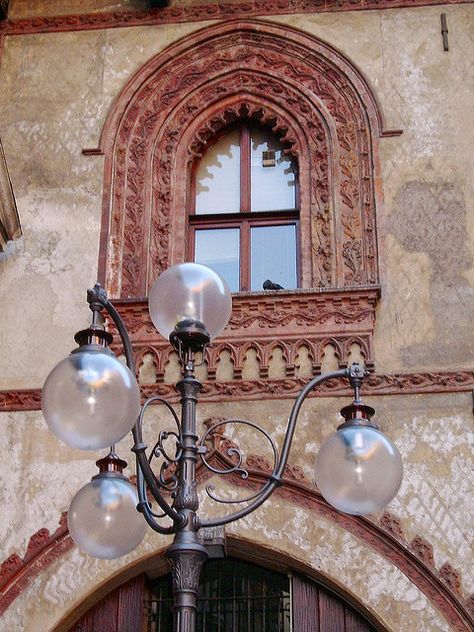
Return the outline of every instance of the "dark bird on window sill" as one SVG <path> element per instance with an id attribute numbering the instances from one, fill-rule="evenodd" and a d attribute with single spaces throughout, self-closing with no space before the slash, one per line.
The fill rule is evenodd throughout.
<path id="1" fill-rule="evenodd" d="M 264 281 L 263 285 L 263 289 L 266 290 L 284 290 L 283 286 L 282 286 L 277 283 L 272 282 L 270 279 L 268 279 Z"/>

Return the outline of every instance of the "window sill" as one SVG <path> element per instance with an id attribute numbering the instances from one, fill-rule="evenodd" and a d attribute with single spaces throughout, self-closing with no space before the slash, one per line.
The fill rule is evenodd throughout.
<path id="1" fill-rule="evenodd" d="M 226 399 L 225 383 L 246 382 L 258 383 L 262 392 L 266 392 L 268 385 L 291 379 L 306 378 L 320 371 L 330 354 L 339 367 L 345 367 L 350 362 L 362 358 L 367 368 L 374 368 L 373 337 L 375 322 L 375 310 L 380 294 L 380 286 L 346 289 L 304 289 L 233 293 L 233 311 L 228 325 L 221 336 L 214 341 L 206 354 L 206 363 L 198 377 L 207 382 L 222 383 L 222 399 Z M 177 361 L 170 344 L 157 333 L 149 318 L 147 299 L 119 299 L 113 301 L 130 333 L 136 356 L 136 370 L 142 384 L 167 384 L 176 379 Z M 121 352 L 115 335 L 114 351 Z"/>

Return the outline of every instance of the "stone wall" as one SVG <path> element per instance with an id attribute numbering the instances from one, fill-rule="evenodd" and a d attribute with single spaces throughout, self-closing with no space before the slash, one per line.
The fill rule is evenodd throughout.
<path id="1" fill-rule="evenodd" d="M 362 12 L 294 14 L 262 17 L 315 35 L 346 55 L 361 71 L 379 100 L 387 128 L 404 130 L 401 136 L 380 139 L 384 203 L 377 216 L 382 296 L 377 308 L 374 352 L 376 373 L 425 372 L 432 374 L 472 368 L 474 337 L 471 320 L 474 304 L 474 242 L 472 152 L 473 7 L 466 4 Z M 5 35 L 0 66 L 0 131 L 25 235 L 0 254 L 0 390 L 40 388 L 50 369 L 73 348 L 72 335 L 89 321 L 84 292 L 96 279 L 102 205 L 103 157 L 82 155 L 82 149 L 97 147 L 107 112 L 128 78 L 159 51 L 211 22 L 183 22 L 176 24 Z M 469 393 L 451 393 L 448 385 L 444 393 L 371 397 L 382 427 L 399 446 L 405 465 L 405 479 L 399 495 L 387 509 L 397 516 L 406 544 L 419 535 L 433 546 L 433 567 L 438 572 L 447 562 L 461 574 L 460 603 L 474 591 L 472 575 L 472 453 L 468 441 L 472 428 L 472 401 Z M 288 498 L 278 496 L 256 514 L 228 528 L 238 551 L 239 540 L 272 549 L 304 566 L 309 573 L 322 573 L 362 602 L 393 632 L 461 630 L 420 588 L 413 576 L 358 535 Z M 60 445 L 48 432 L 39 412 L 14 411 L 0 414 L 1 434 L 0 498 L 5 517 L 0 526 L 2 560 L 15 553 L 24 557 L 30 537 L 42 527 L 54 532 L 74 493 L 94 472 L 93 458 Z M 165 546 L 163 540 L 150 532 L 138 551 L 117 562 L 95 562 L 72 549 L 36 576 L 0 619 L 0 630 L 53 630 L 63 617 L 99 587 L 124 572 L 137 572 L 151 555 Z M 320 420 L 337 424 L 337 411 L 348 400 L 318 397 L 306 405 L 290 461 L 311 480 L 315 450 L 329 430 Z M 199 417 L 230 415 L 261 421 L 280 440 L 291 401 L 205 403 Z M 10 3 L 10 19 L 79 11 L 78 3 L 37 3 L 15 0 Z M 142 9 L 140 2 L 90 2 L 80 10 Z M 439 13 L 448 15 L 450 51 L 443 52 Z M 261 453 L 261 447 L 247 436 L 248 452 Z M 157 413 L 152 413 L 151 427 L 158 427 Z M 128 454 L 125 441 L 120 454 Z"/>

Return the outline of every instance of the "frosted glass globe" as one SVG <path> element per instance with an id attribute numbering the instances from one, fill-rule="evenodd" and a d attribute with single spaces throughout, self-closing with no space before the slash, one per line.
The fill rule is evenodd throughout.
<path id="1" fill-rule="evenodd" d="M 146 533 L 147 525 L 143 517 L 136 509 L 138 501 L 136 490 L 132 484 L 121 476 L 107 473 L 106 475 L 99 475 L 78 491 L 71 503 L 67 518 L 69 531 L 72 538 L 80 550 L 94 557 L 105 559 L 112 559 L 123 556 L 133 550 L 141 541 Z"/>
<path id="2" fill-rule="evenodd" d="M 332 434 L 323 443 L 316 459 L 316 482 L 323 497 L 335 508 L 348 514 L 363 515 L 381 510 L 394 498 L 401 484 L 403 473 L 403 467 L 400 455 L 394 444 L 380 431 L 371 427 L 354 425 L 342 429 Z"/>
<path id="3" fill-rule="evenodd" d="M 215 337 L 224 329 L 230 317 L 232 308 L 231 293 L 225 281 L 216 273 L 208 267 L 194 263 L 183 263 L 170 268 L 160 275 L 151 289 L 149 296 L 149 310 L 152 321 L 161 335 L 168 339 L 178 323 L 184 320 L 191 320 L 198 321 L 204 325 L 211 338 Z"/>
<path id="4" fill-rule="evenodd" d="M 80 351 L 70 355 L 56 366 L 46 380 L 42 394 L 42 411 L 47 424 L 53 433 L 60 439 L 72 447 L 88 450 L 98 450 L 114 444 L 124 437 L 134 425 L 140 409 L 140 394 L 137 382 L 131 371 L 114 356 L 105 352 Z"/>

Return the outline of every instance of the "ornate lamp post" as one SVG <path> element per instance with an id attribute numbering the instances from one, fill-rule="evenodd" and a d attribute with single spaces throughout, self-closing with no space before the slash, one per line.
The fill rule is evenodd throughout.
<path id="1" fill-rule="evenodd" d="M 291 411 L 281 451 L 267 432 L 252 422 L 238 419 L 218 422 L 198 438 L 196 426 L 196 407 L 201 384 L 195 377 L 195 358 L 226 326 L 231 312 L 231 294 L 222 279 L 210 269 L 197 264 L 184 263 L 169 269 L 159 277 L 150 293 L 149 304 L 151 318 L 159 332 L 170 340 L 180 359 L 183 376 L 176 386 L 181 396 L 181 416 L 160 397 L 152 397 L 140 408 L 140 391 L 133 372 L 132 346 L 123 321 L 99 284 L 88 292 L 88 302 L 93 314 L 91 327 L 75 335 L 79 346 L 50 373 L 43 389 L 43 414 L 51 430 L 72 447 L 95 450 L 112 446 L 108 455 L 96 462 L 100 471 L 73 499 L 68 515 L 69 532 L 80 549 L 97 558 L 115 558 L 130 552 L 144 537 L 147 525 L 160 534 L 175 534 L 166 554 L 172 576 L 174 599 L 174 632 L 194 632 L 196 628 L 197 593 L 201 568 L 208 556 L 207 548 L 199 542 L 198 533 L 201 528 L 219 526 L 239 519 L 254 511 L 281 485 L 301 405 L 313 389 L 326 380 L 337 377 L 347 377 L 354 390 L 354 402 L 340 411 L 345 420 L 321 446 L 316 462 L 316 481 L 323 496 L 339 511 L 361 515 L 382 509 L 397 494 L 402 478 L 402 462 L 396 447 L 381 433 L 371 418 L 375 411 L 359 399 L 364 371 L 358 364 L 313 378 L 300 392 Z M 269 441 L 274 457 L 273 471 L 259 491 L 243 501 L 243 508 L 219 518 L 205 519 L 198 514 L 199 504 L 196 479 L 196 466 L 199 459 L 215 474 L 240 473 L 245 476 L 242 454 L 233 448 L 238 457 L 235 467 L 222 471 L 214 469 L 206 459 L 208 438 L 220 426 L 233 423 L 242 424 L 260 433 Z M 170 432 L 161 430 L 153 449 L 149 452 L 142 435 L 143 417 L 148 406 L 156 402 L 164 404 L 172 416 L 175 429 Z M 127 463 L 116 455 L 114 446 L 130 429 L 134 437 L 132 451 L 136 454 L 137 490 L 122 473 Z M 103 310 L 113 319 L 121 338 L 128 369 L 107 349 L 113 337 L 103 327 Z M 159 472 L 152 466 L 154 457 L 163 459 Z M 149 494 L 159 507 L 159 513 L 150 505 Z M 212 494 L 208 488 L 208 494 L 217 502 L 226 502 Z M 174 453 L 170 454 L 170 440 L 174 445 Z"/>

